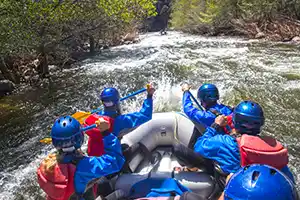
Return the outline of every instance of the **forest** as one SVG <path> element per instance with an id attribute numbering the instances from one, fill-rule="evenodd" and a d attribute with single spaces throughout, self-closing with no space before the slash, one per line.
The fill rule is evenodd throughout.
<path id="1" fill-rule="evenodd" d="M 177 0 L 173 2 L 172 25 L 175 29 L 191 33 L 211 35 L 231 35 L 246 36 L 250 38 L 265 38 L 269 40 L 282 41 L 299 40 L 300 32 L 300 4 L 300 0 Z"/>
<path id="2" fill-rule="evenodd" d="M 129 0 L 125 1 L 115 0 L 87 0 L 83 1 L 73 0 L 1 0 L 0 5 L 0 65 L 1 75 L 0 79 L 4 80 L 1 93 L 11 89 L 13 83 L 19 84 L 21 82 L 32 84 L 41 78 L 47 78 L 49 75 L 49 65 L 55 65 L 62 68 L 93 54 L 98 51 L 109 46 L 117 45 L 124 40 L 124 35 L 134 32 L 141 22 L 148 17 L 156 14 L 155 4 L 155 0 Z"/>
<path id="3" fill-rule="evenodd" d="M 75 0 L 1 0 L 0 5 L 0 45 L 0 96 L 11 92 L 17 84 L 23 83 L 38 86 L 42 79 L 49 77 L 49 66 L 56 66 L 60 69 L 66 68 L 77 62 L 99 53 L 102 49 L 106 49 L 112 46 L 123 44 L 127 41 L 135 42 L 139 32 L 152 30 L 159 31 L 164 24 L 159 22 L 169 21 L 168 28 L 189 33 L 210 36 L 221 36 L 225 35 L 236 36 L 245 36 L 249 38 L 264 39 L 278 41 L 300 41 L 300 0 L 171 0 L 108 0 L 87 0 L 83 1 Z M 155 26 L 147 28 L 148 19 Z M 160 13 L 164 6 L 168 8 L 164 14 Z"/>

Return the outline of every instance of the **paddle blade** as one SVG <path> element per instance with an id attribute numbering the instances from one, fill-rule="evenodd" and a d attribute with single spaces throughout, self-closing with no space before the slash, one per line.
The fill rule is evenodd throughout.
<path id="1" fill-rule="evenodd" d="M 89 112 L 88 112 L 79 111 L 75 113 L 71 116 L 80 122 L 80 124 L 83 124 L 86 118 L 92 114 Z"/>
<path id="2" fill-rule="evenodd" d="M 39 141 L 42 143 L 49 144 L 53 143 L 52 142 L 52 138 L 45 138 Z"/>

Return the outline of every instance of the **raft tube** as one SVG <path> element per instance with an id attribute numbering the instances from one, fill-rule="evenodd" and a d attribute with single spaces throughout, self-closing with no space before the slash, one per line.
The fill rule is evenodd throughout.
<path id="1" fill-rule="evenodd" d="M 126 158 L 126 169 L 129 170 L 116 178 L 115 178 L 112 184 L 113 186 L 112 190 L 120 196 L 132 199 L 144 197 L 145 194 L 132 194 L 132 186 L 143 180 L 148 179 L 163 180 L 167 178 L 173 178 L 177 180 L 192 191 L 206 197 L 214 197 L 220 193 L 220 189 L 216 180 L 212 175 L 200 170 L 196 172 L 174 171 L 174 167 L 182 167 L 176 159 L 172 150 L 174 145 L 179 143 L 187 147 L 191 146 L 191 142 L 195 139 L 195 133 L 199 134 L 205 130 L 204 127 L 197 126 L 183 114 L 175 112 L 168 112 L 164 113 L 154 113 L 151 120 L 132 131 L 122 136 L 121 141 L 122 146 L 125 148 L 124 155 Z M 116 196 L 112 199 L 118 199 Z"/>

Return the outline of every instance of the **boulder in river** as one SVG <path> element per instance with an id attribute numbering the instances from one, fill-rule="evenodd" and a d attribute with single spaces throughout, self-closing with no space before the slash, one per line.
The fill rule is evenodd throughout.
<path id="1" fill-rule="evenodd" d="M 265 34 L 263 32 L 259 32 L 255 35 L 255 39 L 260 39 L 265 37 Z"/>
<path id="2" fill-rule="evenodd" d="M 4 96 L 8 94 L 11 94 L 12 92 L 15 88 L 15 84 L 12 82 L 8 80 L 0 80 L 0 96 Z"/>
<path id="3" fill-rule="evenodd" d="M 296 37 L 293 37 L 291 41 L 296 43 L 300 43 L 300 37 L 298 36 L 294 36 Z"/>

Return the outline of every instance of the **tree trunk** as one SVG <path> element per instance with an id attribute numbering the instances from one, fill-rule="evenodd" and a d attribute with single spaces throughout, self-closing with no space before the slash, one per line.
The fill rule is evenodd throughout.
<path id="1" fill-rule="evenodd" d="M 14 74 L 9 71 L 7 67 L 3 57 L 0 58 L 1 59 L 0 62 L 0 70 L 2 73 L 5 79 L 12 81 L 14 83 L 16 83 L 17 82 L 15 77 Z"/>
<path id="2" fill-rule="evenodd" d="M 95 54 L 95 40 L 93 36 L 91 34 L 89 37 L 89 41 L 90 45 L 89 52 L 92 56 L 93 55 Z"/>
<path id="3" fill-rule="evenodd" d="M 38 71 L 42 78 L 48 77 L 49 73 L 49 71 L 48 58 L 47 53 L 45 49 L 45 42 L 44 38 L 45 32 L 45 26 L 42 26 L 40 31 L 41 43 L 39 47 L 39 51 L 41 54 L 41 58 L 40 63 L 38 67 Z"/>
<path id="4" fill-rule="evenodd" d="M 41 44 L 39 50 L 41 54 L 40 63 L 38 66 L 38 72 L 41 76 L 43 78 L 47 77 L 49 74 L 49 72 L 48 57 L 45 51 L 45 47 L 44 44 Z"/>

